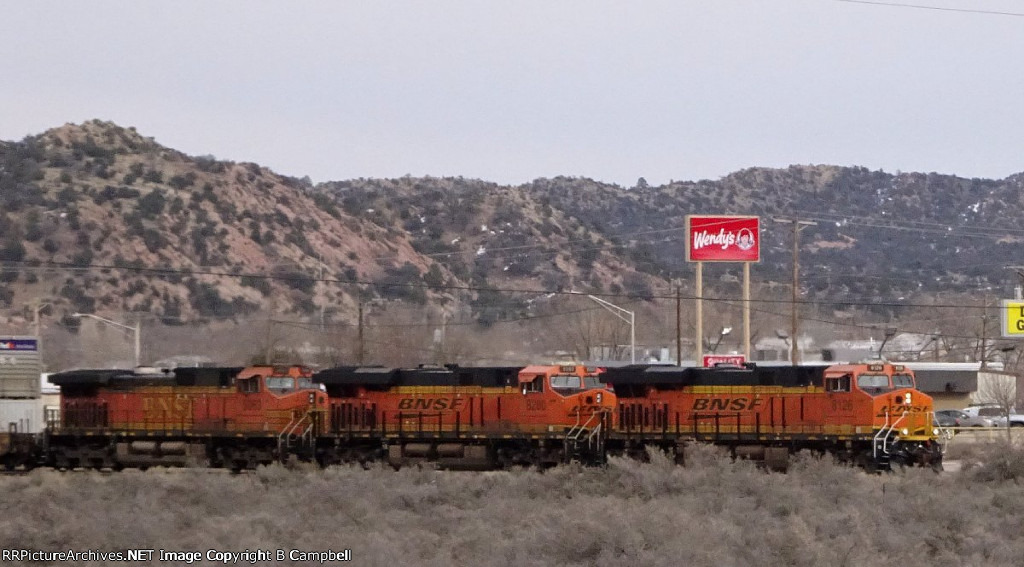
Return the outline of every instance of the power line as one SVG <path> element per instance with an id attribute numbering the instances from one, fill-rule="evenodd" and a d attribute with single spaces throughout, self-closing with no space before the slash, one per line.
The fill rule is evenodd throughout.
<path id="1" fill-rule="evenodd" d="M 868 0 L 833 0 L 839 2 L 861 4 L 877 6 L 884 6 L 942 11 L 979 14 L 1024 17 L 1024 13 L 1008 12 L 976 9 L 943 7 L 926 5 Z"/>
<path id="2" fill-rule="evenodd" d="M 119 270 L 159 276 L 201 276 L 260 279 L 300 282 L 318 282 L 352 286 L 362 286 L 378 288 L 403 288 L 494 293 L 517 293 L 531 295 L 564 296 L 582 296 L 587 294 L 614 299 L 647 300 L 676 300 L 676 294 L 592 292 L 585 292 L 531 288 L 519 289 L 464 285 L 429 284 L 409 282 L 393 283 L 358 280 L 345 280 L 323 277 L 265 274 L 203 270 L 197 270 L 97 264 L 75 264 L 56 262 L 44 262 L 40 265 L 28 267 L 36 269 L 70 269 L 76 271 L 99 270 Z M 868 306 L 898 308 L 917 307 L 940 308 L 969 307 L 961 304 L 945 304 L 863 300 L 797 300 L 797 305 Z M 792 300 L 759 298 L 750 300 L 751 303 L 792 304 Z M 24 262 L 7 261 L 0 264 L 5 269 L 21 269 Z M 696 300 L 697 296 L 680 296 L 686 300 Z M 704 300 L 714 300 L 705 296 Z"/>

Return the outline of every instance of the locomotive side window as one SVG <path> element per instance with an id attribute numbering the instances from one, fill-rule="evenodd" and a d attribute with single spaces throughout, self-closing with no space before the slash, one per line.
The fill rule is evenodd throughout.
<path id="1" fill-rule="evenodd" d="M 523 394 L 534 392 L 543 392 L 543 376 L 538 376 L 531 381 L 522 383 L 522 390 Z"/>
<path id="2" fill-rule="evenodd" d="M 851 376 L 848 374 L 838 377 L 827 377 L 825 383 L 825 388 L 827 392 L 849 392 L 851 384 Z"/>
<path id="3" fill-rule="evenodd" d="M 259 384 L 259 376 L 243 379 L 237 380 L 238 391 L 242 393 L 257 393 L 260 391 Z"/>
<path id="4" fill-rule="evenodd" d="M 914 383 L 913 378 L 907 374 L 894 374 L 892 378 L 894 388 L 914 388 Z"/>

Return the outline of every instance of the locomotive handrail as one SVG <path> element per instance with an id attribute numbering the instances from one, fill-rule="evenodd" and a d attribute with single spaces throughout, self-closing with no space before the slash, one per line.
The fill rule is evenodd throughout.
<path id="1" fill-rule="evenodd" d="M 889 421 L 890 415 L 887 408 L 885 411 L 885 423 L 874 436 L 872 445 L 873 459 L 877 461 L 878 457 L 879 438 L 885 434 L 889 427 Z"/>
<path id="2" fill-rule="evenodd" d="M 292 446 L 290 442 L 292 437 L 297 437 L 301 440 L 303 445 L 308 445 L 312 444 L 312 430 L 315 424 L 310 412 L 306 412 L 301 414 L 293 416 L 292 420 L 285 427 L 280 433 L 278 442 L 279 448 Z M 308 425 L 298 433 L 301 427 L 308 420 Z"/>
<path id="3" fill-rule="evenodd" d="M 584 423 L 582 420 L 582 411 L 577 416 L 577 422 L 565 435 L 566 447 L 565 457 L 567 461 L 572 458 L 578 448 L 584 435 L 586 436 L 584 441 L 588 449 L 593 452 L 599 450 L 602 444 L 603 426 L 606 416 L 610 411 L 603 409 L 599 409 L 594 411 Z"/>
<path id="4" fill-rule="evenodd" d="M 904 411 L 900 417 L 889 426 L 889 420 L 890 414 L 886 409 L 886 423 L 878 432 L 874 437 L 873 450 L 873 456 L 877 461 L 879 446 L 879 437 L 881 437 L 881 449 L 883 454 L 888 455 L 889 451 L 888 447 L 889 443 L 889 438 L 893 436 L 893 432 L 896 431 L 896 427 L 909 415 L 909 411 Z"/>
<path id="5" fill-rule="evenodd" d="M 909 411 L 904 411 L 900 418 L 894 422 L 890 428 L 889 432 L 883 439 L 883 451 L 888 455 L 888 450 L 887 446 L 889 437 L 892 436 L 893 432 L 897 430 L 897 426 L 909 415 Z"/>

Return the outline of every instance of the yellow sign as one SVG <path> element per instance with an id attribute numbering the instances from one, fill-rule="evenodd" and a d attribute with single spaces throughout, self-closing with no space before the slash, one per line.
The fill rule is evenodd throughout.
<path id="1" fill-rule="evenodd" d="M 1002 300 L 1001 318 L 1002 320 L 1002 331 L 1001 336 L 1005 338 L 1017 338 L 1024 337 L 1024 300 Z"/>

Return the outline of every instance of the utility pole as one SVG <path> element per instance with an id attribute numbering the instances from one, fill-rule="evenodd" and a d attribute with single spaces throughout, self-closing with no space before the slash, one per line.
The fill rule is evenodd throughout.
<path id="1" fill-rule="evenodd" d="M 36 297 L 32 308 L 33 310 L 33 321 L 34 331 L 37 343 L 37 350 L 39 354 L 40 361 L 44 361 L 45 352 L 43 350 L 43 343 L 41 335 L 41 321 L 40 312 L 44 307 L 52 305 L 50 302 L 45 302 L 40 298 Z"/>
<path id="2" fill-rule="evenodd" d="M 988 359 L 987 346 L 987 322 L 988 318 L 987 309 L 988 301 L 986 296 L 983 305 L 982 326 L 980 356 L 980 369 L 983 370 L 987 368 Z"/>
<path id="3" fill-rule="evenodd" d="M 33 306 L 33 321 L 34 331 L 37 341 L 41 336 L 41 322 L 40 313 L 43 308 L 52 304 L 49 302 L 45 302 L 40 298 L 36 297 Z"/>
<path id="4" fill-rule="evenodd" d="M 681 333 L 682 335 L 681 310 L 681 291 L 680 286 L 677 282 L 676 287 L 676 337 L 677 359 L 677 366 L 681 366 L 682 356 L 681 352 L 682 344 Z"/>
<path id="5" fill-rule="evenodd" d="M 136 320 L 134 330 L 134 354 L 137 367 L 141 365 L 141 335 L 142 313 L 136 313 Z"/>
<path id="6" fill-rule="evenodd" d="M 1024 266 L 1016 265 L 1011 266 L 1006 266 L 1006 269 L 1014 270 L 1020 279 L 1022 283 L 1015 287 L 1015 299 L 1022 299 L 1022 286 L 1024 286 Z"/>
<path id="7" fill-rule="evenodd" d="M 799 364 L 798 336 L 799 328 L 798 306 L 799 296 L 799 234 L 802 229 L 808 226 L 816 226 L 816 222 L 784 218 L 775 218 L 774 221 L 780 223 L 793 223 L 793 247 L 792 251 L 793 259 L 792 290 L 792 313 L 791 336 L 791 363 L 795 366 Z"/>
<path id="8" fill-rule="evenodd" d="M 360 302 L 358 308 L 358 341 L 357 362 L 360 366 L 364 364 L 365 347 L 364 342 L 364 306 L 362 302 Z"/>
<path id="9" fill-rule="evenodd" d="M 265 343 L 266 343 L 264 360 L 264 364 L 268 366 L 272 365 L 272 354 L 273 348 L 272 337 L 273 315 L 271 312 L 267 317 Z"/>
<path id="10" fill-rule="evenodd" d="M 325 332 L 325 320 L 326 300 L 327 292 L 325 288 L 324 296 L 320 311 L 320 331 L 322 337 Z M 322 255 L 318 255 L 318 262 L 319 268 L 317 285 L 320 286 L 326 287 L 324 280 L 324 264 L 322 259 Z"/>

